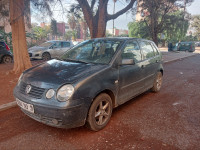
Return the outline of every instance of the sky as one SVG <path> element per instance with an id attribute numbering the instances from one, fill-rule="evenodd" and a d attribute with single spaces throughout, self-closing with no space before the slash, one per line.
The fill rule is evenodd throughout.
<path id="1" fill-rule="evenodd" d="M 119 29 L 128 29 L 127 24 L 132 21 L 133 21 L 134 17 L 131 13 L 126 13 L 120 16 L 116 19 L 115 20 L 115 27 Z M 54 16 L 53 16 L 58 22 L 62 21 L 67 22 L 67 21 L 66 17 L 67 13 L 63 14 L 63 8 L 62 10 L 60 4 L 57 3 L 51 7 L 54 11 Z M 200 0 L 193 0 L 195 1 L 191 4 L 192 5 L 187 7 L 187 11 L 193 15 L 197 15 L 200 14 Z M 38 22 L 36 23 L 45 22 L 50 22 L 48 17 L 40 17 L 42 16 L 37 14 L 39 13 L 33 11 L 32 14 L 32 22 Z M 120 10 L 126 6 L 128 4 L 124 1 L 126 0 L 118 0 L 116 3 L 116 12 Z M 113 12 L 113 7 L 114 5 L 113 0 L 110 0 L 108 6 L 108 13 L 112 14 Z M 65 0 L 65 3 L 63 4 L 64 8 L 69 9 L 70 5 L 72 4 L 74 0 Z M 107 25 L 107 29 L 111 29 L 113 26 L 113 21 L 111 20 L 112 21 L 108 21 Z"/>

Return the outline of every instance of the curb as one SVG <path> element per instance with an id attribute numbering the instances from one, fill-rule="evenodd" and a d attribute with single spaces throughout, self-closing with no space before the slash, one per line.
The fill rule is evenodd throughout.
<path id="1" fill-rule="evenodd" d="M 199 54 L 194 53 L 196 54 L 188 56 L 187 56 L 175 59 L 174 59 L 167 61 L 163 61 L 164 64 L 171 63 L 171 62 L 180 61 L 186 58 L 199 55 Z"/>
<path id="2" fill-rule="evenodd" d="M 6 104 L 0 105 L 0 112 L 4 110 L 6 110 L 13 107 L 16 107 L 17 105 L 16 101 L 12 102 Z"/>
<path id="3" fill-rule="evenodd" d="M 17 106 L 17 105 L 16 101 L 12 102 L 6 104 L 0 105 L 0 112 L 6 110 Z M 180 58 L 175 59 L 167 61 L 163 61 L 164 65 L 165 64 L 172 62 L 178 61 L 183 59 L 186 58 L 198 55 L 199 54 L 195 54 L 193 55 L 187 56 Z"/>

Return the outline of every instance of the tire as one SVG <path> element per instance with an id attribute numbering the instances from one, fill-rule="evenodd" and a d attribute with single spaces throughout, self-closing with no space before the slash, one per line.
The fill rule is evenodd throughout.
<path id="1" fill-rule="evenodd" d="M 156 78 L 154 82 L 153 86 L 151 90 L 154 92 L 159 92 L 161 88 L 162 84 L 163 76 L 161 72 L 158 72 L 156 76 Z"/>
<path id="2" fill-rule="evenodd" d="M 96 97 L 91 106 L 88 113 L 87 122 L 87 127 L 92 130 L 94 131 L 98 131 L 102 129 L 106 126 L 109 121 L 112 114 L 112 101 L 109 95 L 103 93 Z"/>
<path id="3" fill-rule="evenodd" d="M 9 64 L 7 63 L 12 63 L 12 57 L 8 55 L 7 55 L 3 57 L 2 62 L 2 63 Z"/>
<path id="4" fill-rule="evenodd" d="M 49 53 L 45 52 L 44 54 L 43 52 L 42 59 L 46 61 L 47 61 L 51 59 L 51 55 Z"/>

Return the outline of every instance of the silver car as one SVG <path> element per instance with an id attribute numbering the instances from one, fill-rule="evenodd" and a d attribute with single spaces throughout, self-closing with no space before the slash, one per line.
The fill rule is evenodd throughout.
<path id="1" fill-rule="evenodd" d="M 50 59 L 59 57 L 65 52 L 69 49 L 74 46 L 72 42 L 70 41 L 61 41 L 55 40 L 53 41 L 48 41 L 44 43 L 40 44 L 42 45 L 32 47 L 28 49 L 29 55 L 31 59 L 37 59 L 50 60 Z"/>

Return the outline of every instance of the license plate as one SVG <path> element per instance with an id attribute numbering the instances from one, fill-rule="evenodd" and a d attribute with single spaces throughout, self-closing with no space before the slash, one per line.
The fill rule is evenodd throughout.
<path id="1" fill-rule="evenodd" d="M 29 112 L 34 113 L 34 106 L 31 104 L 26 103 L 21 101 L 22 100 L 16 99 L 17 104 L 23 109 Z"/>

